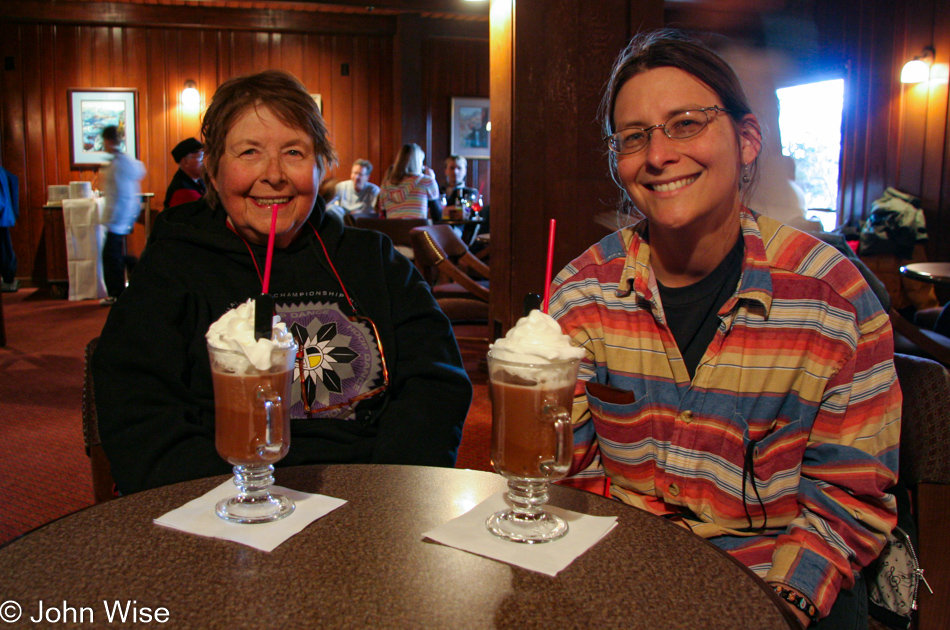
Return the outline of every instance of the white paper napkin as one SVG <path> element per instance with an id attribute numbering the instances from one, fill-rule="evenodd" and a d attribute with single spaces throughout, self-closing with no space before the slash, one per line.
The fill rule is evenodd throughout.
<path id="1" fill-rule="evenodd" d="M 346 503 L 344 500 L 317 494 L 310 494 L 272 485 L 273 491 L 287 496 L 295 501 L 296 508 L 292 514 L 275 522 L 258 524 L 238 524 L 225 521 L 216 515 L 214 508 L 218 501 L 236 495 L 237 489 L 232 480 L 229 480 L 205 494 L 153 520 L 156 524 L 194 534 L 228 540 L 269 552 L 313 522 Z"/>
<path id="2" fill-rule="evenodd" d="M 565 519 L 569 525 L 569 532 L 559 540 L 541 544 L 516 543 L 497 537 L 486 528 L 485 521 L 491 514 L 510 507 L 505 498 L 505 492 L 493 495 L 461 516 L 423 534 L 424 538 L 479 555 L 498 560 L 553 577 L 600 540 L 616 525 L 617 516 L 601 517 L 587 515 L 547 505 L 545 509 Z"/>

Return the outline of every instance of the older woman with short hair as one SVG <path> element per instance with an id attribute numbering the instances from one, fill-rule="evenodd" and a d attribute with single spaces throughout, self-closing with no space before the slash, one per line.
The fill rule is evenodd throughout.
<path id="1" fill-rule="evenodd" d="M 280 465 L 354 462 L 453 466 L 472 391 L 449 323 L 413 265 L 396 251 L 387 238 L 375 232 L 345 228 L 338 218 L 327 215 L 318 190 L 323 174 L 336 161 L 324 121 L 305 87 L 290 74 L 274 70 L 228 80 L 216 92 L 202 122 L 208 191 L 204 199 L 163 211 L 126 291 L 114 307 L 102 333 L 92 364 L 102 442 L 120 492 L 127 493 L 175 482 L 229 472 L 230 467 L 215 451 L 213 389 L 204 335 L 210 325 L 227 310 L 261 293 L 272 211 L 277 211 L 270 291 L 278 313 L 300 346 L 291 402 L 292 448 Z"/>

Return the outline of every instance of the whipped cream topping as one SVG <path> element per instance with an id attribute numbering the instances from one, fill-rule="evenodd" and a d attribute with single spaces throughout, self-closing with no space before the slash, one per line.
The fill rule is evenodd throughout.
<path id="1" fill-rule="evenodd" d="M 277 314 L 273 318 L 271 339 L 255 339 L 254 330 L 255 300 L 250 300 L 228 311 L 209 327 L 206 337 L 208 344 L 215 348 L 242 352 L 256 369 L 263 371 L 271 368 L 271 352 L 273 348 L 288 348 L 294 346 L 294 338 Z"/>
<path id="2" fill-rule="evenodd" d="M 542 363 L 553 363 L 585 357 L 585 349 L 572 345 L 568 336 L 563 333 L 559 324 L 549 315 L 533 309 L 527 317 L 521 317 L 502 339 L 489 346 L 492 356 L 506 361 L 535 364 Z"/>

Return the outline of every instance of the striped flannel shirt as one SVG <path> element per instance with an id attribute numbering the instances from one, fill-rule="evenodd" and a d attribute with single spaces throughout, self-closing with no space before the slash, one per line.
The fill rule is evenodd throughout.
<path id="1" fill-rule="evenodd" d="M 428 218 L 428 200 L 438 198 L 439 194 L 438 185 L 433 178 L 423 175 L 407 175 L 398 185 L 384 184 L 380 193 L 380 205 L 385 214 L 386 218 L 401 219 Z"/>
<path id="2" fill-rule="evenodd" d="M 719 310 L 720 325 L 691 380 L 664 316 L 644 234 L 645 223 L 611 234 L 566 267 L 556 278 L 550 311 L 575 344 L 586 348 L 574 411 L 575 455 L 568 484 L 604 493 L 632 505 L 671 518 L 721 547 L 766 580 L 792 586 L 807 596 L 825 617 L 841 589 L 852 589 L 855 572 L 875 558 L 896 521 L 895 497 L 885 491 L 897 480 L 901 396 L 893 363 L 893 340 L 888 318 L 856 268 L 833 248 L 807 235 L 743 208 L 739 218 L 745 250 L 738 290 Z"/>

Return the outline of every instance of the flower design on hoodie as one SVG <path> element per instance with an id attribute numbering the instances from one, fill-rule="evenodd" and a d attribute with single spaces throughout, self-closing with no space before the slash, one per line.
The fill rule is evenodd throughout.
<path id="1" fill-rule="evenodd" d="M 294 381 L 304 381 L 304 390 L 308 405 L 314 406 L 321 385 L 327 392 L 338 394 L 343 392 L 343 379 L 352 374 L 352 370 L 342 369 L 357 358 L 358 354 L 349 347 L 350 337 L 339 334 L 336 322 L 323 324 L 314 336 L 309 336 L 306 329 L 298 324 L 292 325 L 292 331 L 299 344 L 304 359 L 295 366 Z"/>
<path id="2" fill-rule="evenodd" d="M 377 387 L 383 377 L 382 359 L 372 327 L 342 311 L 340 301 L 330 300 L 308 301 L 289 301 L 297 295 L 278 296 L 277 313 L 293 335 L 298 346 L 298 358 L 295 362 L 294 379 L 289 405 L 292 418 L 312 420 L 327 419 L 356 420 L 355 409 L 345 404 L 358 396 Z M 344 405 L 327 411 L 323 408 Z"/>

